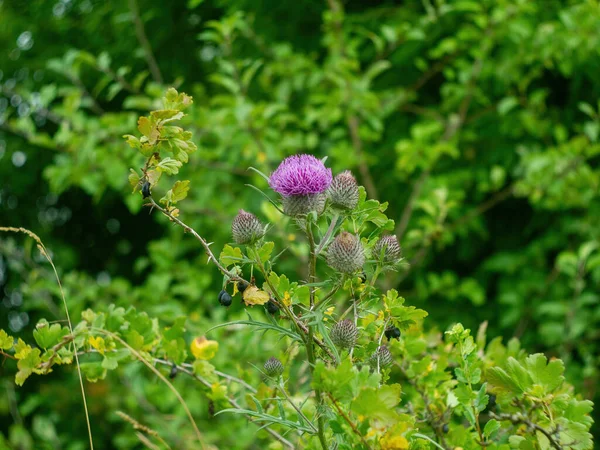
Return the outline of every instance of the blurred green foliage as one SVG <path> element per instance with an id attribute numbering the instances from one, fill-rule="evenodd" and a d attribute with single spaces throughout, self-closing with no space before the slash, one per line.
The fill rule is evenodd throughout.
<path id="1" fill-rule="evenodd" d="M 598 399 L 600 272 L 599 232 L 600 142 L 600 7 L 596 1 L 447 0 L 352 2 L 214 0 L 101 2 L 89 0 L 32 1 L 2 0 L 0 8 L 0 225 L 24 226 L 41 235 L 59 269 L 73 317 L 79 318 L 88 307 L 132 306 L 170 326 L 179 315 L 187 315 L 187 340 L 226 320 L 245 317 L 239 304 L 226 312 L 216 302 L 222 278 L 207 262 L 200 245 L 157 215 L 149 216 L 138 195 L 129 195 L 128 167 L 142 167 L 142 157 L 123 143 L 122 134 L 136 134 L 137 117 L 158 106 L 165 87 L 173 85 L 195 96 L 184 122 L 199 149 L 181 175 L 192 182 L 181 216 L 219 248 L 230 241 L 229 224 L 240 207 L 260 213 L 289 254 L 279 262 L 281 272 L 293 276 L 294 260 L 308 258 L 296 229 L 278 219 L 272 207 L 245 184 L 266 188 L 266 182 L 247 167 L 270 173 L 284 156 L 302 151 L 326 157 L 334 172 L 352 168 L 371 197 L 387 202 L 409 264 L 383 281 L 383 286 L 396 288 L 410 303 L 430 312 L 429 323 L 444 331 L 457 320 L 473 329 L 488 320 L 488 336 L 520 337 L 524 349 L 564 359 L 567 378 L 585 398 Z M 65 369 L 15 388 L 12 367 L 0 368 L 5 396 L 0 396 L 0 448 L 85 448 L 87 440 L 75 372 Z M 179 404 L 141 366 L 129 365 L 89 388 L 89 404 L 98 448 L 133 448 L 140 444 L 133 430 L 114 412 L 122 410 L 177 442 L 185 416 L 173 415 Z M 0 326 L 25 339 L 40 317 L 65 319 L 52 272 L 30 241 L 1 235 L 0 240 Z M 207 399 L 180 377 L 175 382 L 209 437 L 225 448 L 262 448 L 244 419 L 220 415 L 209 423 Z M 261 362 L 277 345 L 249 330 L 214 331 L 221 346 L 213 365 L 242 374 Z"/>

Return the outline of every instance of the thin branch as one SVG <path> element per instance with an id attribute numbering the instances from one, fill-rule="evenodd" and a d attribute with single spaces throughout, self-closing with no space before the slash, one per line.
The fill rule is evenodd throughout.
<path id="1" fill-rule="evenodd" d="M 360 432 L 357 427 L 339 405 L 333 396 L 330 393 L 326 393 L 339 413 L 346 422 L 351 428 L 356 435 L 357 435 L 368 450 L 372 449 L 371 447 L 364 437 Z"/>
<path id="2" fill-rule="evenodd" d="M 181 395 L 169 380 L 155 367 L 151 364 L 136 350 L 132 347 L 119 336 L 116 334 L 109 331 L 98 328 L 90 328 L 94 331 L 108 336 L 117 341 L 122 345 L 129 350 L 129 352 L 150 369 L 162 382 L 166 384 L 168 388 L 172 391 L 183 408 L 194 430 L 197 439 L 202 449 L 205 449 L 204 440 L 200 431 L 197 426 L 193 417 L 185 401 Z"/>
<path id="3" fill-rule="evenodd" d="M 509 414 L 505 413 L 497 414 L 491 411 L 489 413 L 492 418 L 503 421 L 509 421 L 516 425 L 521 424 L 527 425 L 530 429 L 541 432 L 543 434 L 544 434 L 549 441 L 551 446 L 557 450 L 560 450 L 564 447 L 560 445 L 560 441 L 557 441 L 551 432 L 533 422 L 527 417 L 521 414 Z"/>
<path id="4" fill-rule="evenodd" d="M 220 264 L 210 248 L 210 244 L 189 226 L 173 215 L 168 211 L 156 203 L 152 197 L 147 197 L 153 207 L 160 211 L 172 221 L 176 223 L 193 236 L 201 243 L 209 257 L 209 261 L 212 261 L 218 268 L 221 272 L 232 280 L 243 280 L 239 276 L 230 271 Z"/>
<path id="5" fill-rule="evenodd" d="M 129 8 L 131 11 L 137 38 L 143 50 L 146 61 L 153 78 L 157 83 L 162 84 L 163 82 L 163 78 L 160 70 L 153 53 L 152 48 L 146 34 L 143 23 L 140 16 L 137 0 L 129 0 Z"/>
<path id="6" fill-rule="evenodd" d="M 176 365 L 178 371 L 184 373 L 189 376 L 195 379 L 201 383 L 206 387 L 210 389 L 212 388 L 212 384 L 183 365 Z M 268 433 L 285 446 L 290 449 L 294 449 L 295 448 L 293 444 L 278 433 L 267 426 L 263 427 Z M 233 399 L 229 397 L 226 397 L 227 401 L 236 409 L 244 409 Z M 165 363 L 170 366 L 172 365 L 171 363 L 163 360 L 154 360 L 160 363 Z M 250 422 L 254 422 L 254 419 L 250 416 L 246 415 L 246 417 Z"/>
<path id="7" fill-rule="evenodd" d="M 436 419 L 436 416 L 431 408 L 430 400 L 425 391 L 420 388 L 415 380 L 409 377 L 404 368 L 399 363 L 395 363 L 395 366 L 399 368 L 400 371 L 404 377 L 420 396 L 422 399 L 427 413 L 429 426 L 431 426 L 437 438 L 443 447 L 444 450 L 448 450 L 449 448 L 445 440 L 443 429 L 443 425 L 441 424 L 439 419 Z"/>

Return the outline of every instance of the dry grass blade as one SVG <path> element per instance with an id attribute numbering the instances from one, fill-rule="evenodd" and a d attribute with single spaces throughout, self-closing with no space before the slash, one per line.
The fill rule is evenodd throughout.
<path id="1" fill-rule="evenodd" d="M 73 329 L 63 288 L 56 268 L 49 253 L 48 252 L 42 241 L 36 234 L 29 230 L 24 228 L 6 227 L 0 227 L 0 232 L 5 232 L 22 233 L 27 235 L 36 241 L 38 249 L 51 265 L 59 288 L 62 299 L 71 336 L 73 336 Z M 75 351 L 74 353 L 80 386 L 84 408 L 88 432 L 89 441 L 91 450 L 94 450 L 93 440 L 90 421 L 82 375 L 77 352 Z"/>

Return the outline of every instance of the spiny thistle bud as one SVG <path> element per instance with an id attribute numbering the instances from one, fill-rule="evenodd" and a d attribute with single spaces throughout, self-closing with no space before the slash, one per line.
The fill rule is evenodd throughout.
<path id="1" fill-rule="evenodd" d="M 286 158 L 272 174 L 269 179 L 269 184 L 272 189 L 282 195 L 283 210 L 287 215 L 294 216 L 304 215 L 315 210 L 319 215 L 324 209 L 326 198 L 325 194 L 332 181 L 331 169 L 327 169 L 322 161 L 311 155 L 301 154 Z"/>
<path id="2" fill-rule="evenodd" d="M 333 205 L 345 209 L 353 209 L 357 206 L 359 199 L 359 192 L 356 180 L 350 171 L 346 170 L 335 177 L 330 186 L 328 192 Z"/>
<path id="3" fill-rule="evenodd" d="M 312 211 L 316 211 L 320 215 L 324 210 L 326 202 L 326 194 L 308 194 L 310 195 L 286 196 L 282 196 L 282 205 L 285 214 L 289 216 L 294 217 L 308 214 Z"/>
<path id="4" fill-rule="evenodd" d="M 401 256 L 401 249 L 396 236 L 394 235 L 388 235 L 384 236 L 382 235 L 373 248 L 373 255 L 374 259 L 386 264 L 395 264 L 400 260 Z"/>
<path id="5" fill-rule="evenodd" d="M 241 209 L 232 222 L 232 233 L 234 242 L 238 244 L 250 244 L 261 238 L 264 234 L 264 226 L 256 216 Z"/>
<path id="6" fill-rule="evenodd" d="M 334 325 L 331 330 L 330 337 L 332 342 L 338 347 L 350 349 L 355 345 L 358 335 L 358 331 L 355 325 L 352 321 L 348 320 L 342 320 Z"/>
<path id="7" fill-rule="evenodd" d="M 362 244 L 357 236 L 343 230 L 333 241 L 328 248 L 327 261 L 328 265 L 338 271 L 343 273 L 350 274 L 362 268 L 365 262 L 364 250 Z"/>
<path id="8" fill-rule="evenodd" d="M 381 345 L 383 346 L 378 347 L 376 351 L 372 354 L 369 360 L 369 364 L 375 369 L 378 367 L 381 368 L 386 367 L 392 364 L 393 358 L 391 353 L 386 345 Z"/>
<path id="9" fill-rule="evenodd" d="M 264 366 L 264 370 L 266 374 L 270 377 L 277 377 L 281 375 L 284 371 L 284 367 L 280 360 L 274 357 L 270 357 L 265 363 Z"/>

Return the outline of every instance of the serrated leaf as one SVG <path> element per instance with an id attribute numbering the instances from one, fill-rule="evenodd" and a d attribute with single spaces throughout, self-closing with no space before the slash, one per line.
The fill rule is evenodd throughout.
<path id="1" fill-rule="evenodd" d="M 166 157 L 161 160 L 157 165 L 157 170 L 172 175 L 179 173 L 179 169 L 182 165 L 182 162 L 174 159 L 170 157 Z"/>
<path id="2" fill-rule="evenodd" d="M 54 324 L 50 325 L 46 322 L 44 322 L 40 328 L 39 323 L 34 331 L 33 336 L 38 346 L 44 349 L 48 349 L 59 343 L 63 337 L 69 334 L 69 330 L 67 327 L 63 327 L 59 324 Z"/>
<path id="3" fill-rule="evenodd" d="M 234 264 L 239 263 L 243 260 L 243 256 L 240 248 L 236 247 L 233 247 L 229 245 L 225 245 L 219 257 L 219 261 L 227 267 Z"/>
<path id="4" fill-rule="evenodd" d="M 391 425 L 397 421 L 398 414 L 395 409 L 400 400 L 401 388 L 399 384 L 384 385 L 379 388 L 371 388 L 363 389 L 352 403 L 350 408 L 353 412 L 370 420 L 377 420 Z"/>
<path id="5" fill-rule="evenodd" d="M 0 330 L 0 349 L 5 350 L 11 350 L 14 344 L 14 339 L 13 337 L 8 335 L 5 330 L 1 329 Z"/>
<path id="6" fill-rule="evenodd" d="M 274 242 L 267 242 L 262 245 L 262 246 L 258 251 L 258 255 L 261 262 L 264 263 L 270 259 L 271 254 L 274 247 Z"/>
<path id="7" fill-rule="evenodd" d="M 500 424 L 497 420 L 493 419 L 490 419 L 486 424 L 483 431 L 484 436 L 489 439 L 490 438 L 500 429 Z"/>

